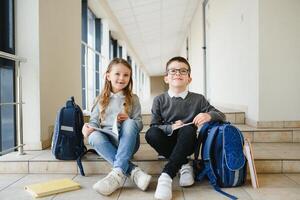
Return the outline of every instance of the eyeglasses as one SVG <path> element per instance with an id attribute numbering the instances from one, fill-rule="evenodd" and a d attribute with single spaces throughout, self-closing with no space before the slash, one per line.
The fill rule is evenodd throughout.
<path id="1" fill-rule="evenodd" d="M 187 75 L 189 72 L 189 70 L 185 68 L 181 68 L 179 69 L 168 69 L 167 73 L 170 75 L 174 75 L 178 72 L 182 75 Z"/>

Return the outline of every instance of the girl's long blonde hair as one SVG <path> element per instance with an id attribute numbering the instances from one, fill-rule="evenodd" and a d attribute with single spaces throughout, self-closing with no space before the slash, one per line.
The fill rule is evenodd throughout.
<path id="1" fill-rule="evenodd" d="M 120 58 L 114 58 L 109 64 L 105 74 L 105 82 L 104 87 L 101 93 L 97 98 L 99 103 L 100 109 L 100 115 L 99 117 L 102 121 L 105 117 L 105 111 L 109 103 L 110 95 L 112 90 L 112 86 L 110 81 L 108 81 L 107 76 L 107 75 L 111 70 L 114 65 L 118 64 L 122 64 L 130 70 L 130 77 L 128 85 L 123 89 L 123 93 L 125 97 L 125 103 L 124 105 L 125 113 L 129 115 L 129 112 L 132 106 L 133 101 L 132 98 L 132 89 L 133 85 L 132 76 L 132 68 L 130 64 L 124 59 Z"/>

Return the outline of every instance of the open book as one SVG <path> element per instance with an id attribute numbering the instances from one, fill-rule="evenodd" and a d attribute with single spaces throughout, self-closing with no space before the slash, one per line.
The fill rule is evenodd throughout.
<path id="1" fill-rule="evenodd" d="M 42 197 L 59 193 L 64 192 L 80 189 L 80 185 L 72 180 L 70 179 L 60 179 L 56 180 L 53 180 L 41 183 L 34 184 L 26 186 L 25 187 L 24 189 L 30 193 L 33 197 Z"/>
<path id="2" fill-rule="evenodd" d="M 191 123 L 187 123 L 175 128 L 176 129 L 173 129 L 171 134 L 169 135 L 172 135 L 174 131 L 179 129 L 185 126 L 187 126 L 193 124 L 193 122 L 189 122 Z"/>
<path id="3" fill-rule="evenodd" d="M 258 180 L 255 166 L 254 162 L 253 153 L 252 147 L 250 141 L 247 139 L 245 139 L 244 149 L 244 153 L 246 156 L 248 163 L 250 174 L 252 186 L 254 188 L 259 188 Z"/>
<path id="4" fill-rule="evenodd" d="M 118 125 L 117 118 L 115 118 L 112 128 L 113 129 L 105 129 L 91 126 L 92 128 L 96 130 L 104 133 L 107 134 L 115 139 L 115 141 L 118 141 L 119 137 Z"/>

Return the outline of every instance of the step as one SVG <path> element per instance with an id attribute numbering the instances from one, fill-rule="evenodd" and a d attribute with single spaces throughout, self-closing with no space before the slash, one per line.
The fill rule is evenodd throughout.
<path id="1" fill-rule="evenodd" d="M 240 111 L 233 111 L 225 110 L 227 111 L 223 112 L 225 114 L 226 118 L 226 120 L 232 123 L 237 124 L 245 124 L 245 113 Z M 142 114 L 143 124 L 145 125 L 149 125 L 151 121 L 151 114 Z"/>
<path id="2" fill-rule="evenodd" d="M 233 124 L 240 130 L 241 130 L 245 138 L 247 138 L 253 143 L 271 143 L 275 142 L 276 143 L 280 142 L 289 143 L 299 143 L 300 141 L 300 128 L 267 128 L 269 129 L 263 128 L 258 128 L 243 124 Z M 145 138 L 145 132 L 149 129 L 150 125 L 144 125 L 144 127 L 140 135 L 140 142 L 142 143 L 146 143 Z"/>
<path id="3" fill-rule="evenodd" d="M 16 151 L 0 157 L 0 173 L 78 173 L 77 167 L 75 161 L 64 161 L 56 160 L 52 155 L 50 150 L 44 150 L 40 151 L 26 151 L 26 155 L 18 156 Z M 256 167 L 258 173 L 300 173 L 300 145 L 296 143 L 253 143 L 254 155 Z M 135 155 L 133 161 L 134 162 L 150 174 L 159 174 L 163 168 L 166 161 L 157 159 L 157 154 L 148 144 L 141 144 L 139 151 Z M 108 173 L 111 169 L 110 165 L 99 156 L 90 154 L 83 160 L 83 164 L 86 174 L 99 174 Z"/>
<path id="4" fill-rule="evenodd" d="M 237 124 L 245 124 L 245 112 L 232 110 L 230 109 L 221 108 L 222 112 L 225 114 L 226 118 L 226 120 L 232 123 Z M 145 125 L 149 125 L 151 121 L 151 114 L 149 113 L 144 113 L 142 114 L 143 124 Z M 87 122 L 89 121 L 89 116 L 84 116 L 84 121 Z"/>

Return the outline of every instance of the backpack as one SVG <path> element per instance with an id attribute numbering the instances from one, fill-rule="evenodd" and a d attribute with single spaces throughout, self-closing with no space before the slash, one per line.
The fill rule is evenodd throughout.
<path id="1" fill-rule="evenodd" d="M 52 153 L 56 159 L 63 160 L 76 160 L 79 169 L 82 176 L 85 176 L 81 160 L 83 156 L 89 152 L 96 153 L 95 149 L 91 149 L 87 150 L 86 146 L 84 144 L 84 140 L 82 132 L 82 128 L 84 123 L 82 110 L 75 102 L 74 97 L 71 97 L 66 103 L 66 105 L 59 110 L 57 114 L 54 131 L 52 142 Z"/>
<path id="2" fill-rule="evenodd" d="M 53 138 L 52 143 L 52 153 L 56 159 L 63 160 L 75 160 L 84 152 L 86 148 L 84 142 L 82 131 L 83 123 L 83 115 L 82 111 L 79 106 L 75 102 L 74 97 L 71 97 L 66 103 L 66 105 L 59 110 L 57 114 L 55 125 Z"/>
<path id="3" fill-rule="evenodd" d="M 220 188 L 224 188 L 240 186 L 244 184 L 246 180 L 246 169 L 247 171 L 246 159 L 243 152 L 244 138 L 240 130 L 239 130 L 228 122 L 223 123 L 219 122 L 209 122 L 204 124 L 200 131 L 196 142 L 193 165 L 195 174 L 195 180 L 200 181 L 207 177 L 210 183 L 216 191 L 232 199 L 236 199 L 238 198 L 221 190 Z M 198 160 L 200 149 L 201 145 L 201 152 L 202 160 Z"/>

